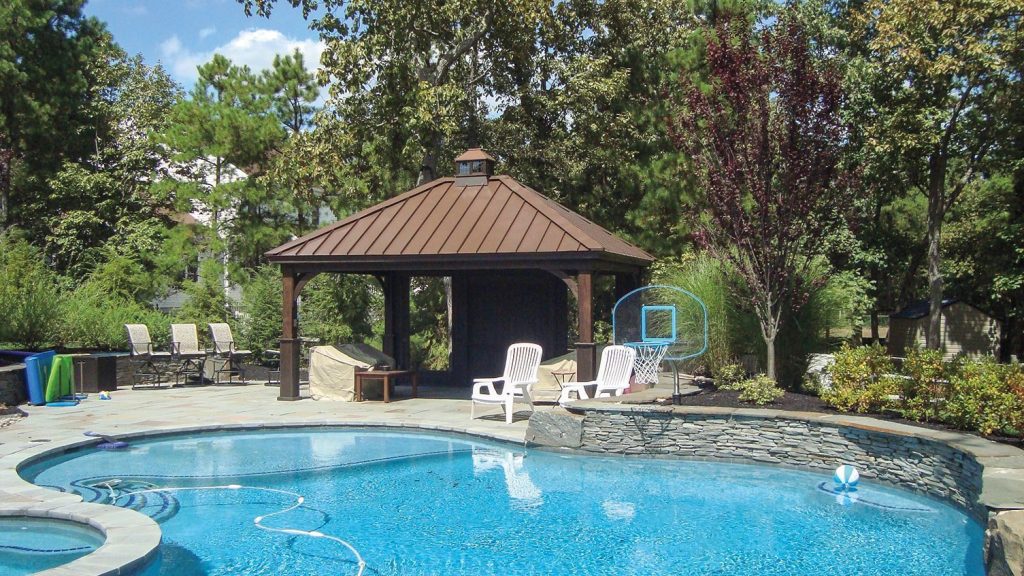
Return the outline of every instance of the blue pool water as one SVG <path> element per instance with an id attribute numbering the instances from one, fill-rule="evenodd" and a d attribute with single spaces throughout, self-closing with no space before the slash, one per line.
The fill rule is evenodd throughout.
<path id="1" fill-rule="evenodd" d="M 49 519 L 19 516 L 0 517 L 0 576 L 20 576 L 55 567 L 74 560 L 96 549 L 103 544 L 104 538 L 98 531 L 76 523 Z"/>
<path id="2" fill-rule="evenodd" d="M 629 575 L 862 575 L 982 576 L 982 528 L 955 508 L 921 496 L 863 482 L 853 502 L 833 494 L 829 475 L 751 465 L 566 455 L 459 437 L 388 431 L 338 429 L 223 433 L 170 437 L 135 443 L 128 451 L 79 450 L 23 469 L 22 475 L 37 484 L 78 492 L 91 501 L 110 501 L 145 512 L 160 521 L 165 535 L 157 561 L 145 570 L 144 575 L 272 575 L 357 574 L 358 568 L 352 553 L 334 541 L 262 530 L 253 520 L 261 515 L 263 527 L 315 530 L 348 540 L 366 560 L 366 575 L 504 574 Z M 273 488 L 302 494 L 303 506 L 282 515 L 265 516 L 295 504 L 293 495 L 256 489 Z M 236 484 L 242 489 L 215 488 Z"/>

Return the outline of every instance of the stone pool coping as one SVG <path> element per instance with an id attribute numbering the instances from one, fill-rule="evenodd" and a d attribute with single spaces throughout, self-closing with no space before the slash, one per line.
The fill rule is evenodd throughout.
<path id="1" fill-rule="evenodd" d="M 794 420 L 905 437 L 915 437 L 942 443 L 971 456 L 982 466 L 982 489 L 977 501 L 993 511 L 1024 510 L 1024 450 L 965 433 L 919 427 L 862 416 L 756 408 L 742 408 L 695 406 L 645 405 L 618 403 L 613 398 L 576 401 L 567 407 L 570 412 L 580 414 L 589 411 L 631 414 L 642 412 L 668 414 Z"/>

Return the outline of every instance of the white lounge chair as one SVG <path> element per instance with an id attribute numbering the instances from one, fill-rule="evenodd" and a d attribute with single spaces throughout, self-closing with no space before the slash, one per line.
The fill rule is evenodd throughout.
<path id="1" fill-rule="evenodd" d="M 228 374 L 228 384 L 233 383 L 234 374 L 238 374 L 241 383 L 245 384 L 239 361 L 251 356 L 252 352 L 248 350 L 236 349 L 231 328 L 227 323 L 210 323 L 209 327 L 213 348 L 213 355 L 215 362 L 218 358 L 224 362 L 221 366 L 214 366 L 214 384 L 222 384 L 221 374 Z"/>
<path id="2" fill-rule="evenodd" d="M 563 405 L 570 401 L 570 393 L 575 392 L 579 399 L 588 399 L 589 395 L 586 390 L 586 386 L 596 386 L 594 398 L 618 396 L 624 393 L 630 385 L 630 377 L 633 372 L 636 354 L 634 349 L 626 346 L 614 345 L 605 348 L 602 353 L 601 360 L 597 376 L 594 381 L 580 382 L 570 382 L 563 385 L 558 404 Z"/>
<path id="3" fill-rule="evenodd" d="M 538 380 L 537 374 L 541 359 L 542 349 L 539 345 L 527 343 L 516 343 L 508 348 L 503 376 L 495 378 L 479 378 L 473 380 L 474 388 L 472 395 L 471 419 L 475 417 L 475 407 L 476 403 L 502 406 L 505 413 L 507 423 L 512 423 L 514 402 L 520 401 L 529 405 L 532 412 L 533 407 L 531 394 L 533 386 Z M 503 382 L 500 391 L 494 386 L 498 382 Z"/>
<path id="4" fill-rule="evenodd" d="M 159 362 L 167 362 L 171 360 L 171 354 L 167 352 L 155 351 L 151 337 L 147 326 L 143 324 L 125 324 L 129 346 L 129 361 L 132 368 L 131 380 L 133 389 L 142 386 L 157 388 L 162 387 L 164 383 L 162 373 L 155 364 Z"/>
<path id="5" fill-rule="evenodd" d="M 188 383 L 189 375 L 194 375 L 202 384 L 203 371 L 207 353 L 205 349 L 200 348 L 198 333 L 196 324 L 171 324 L 171 353 L 174 361 L 178 363 L 178 367 L 175 373 L 175 383 Z"/>

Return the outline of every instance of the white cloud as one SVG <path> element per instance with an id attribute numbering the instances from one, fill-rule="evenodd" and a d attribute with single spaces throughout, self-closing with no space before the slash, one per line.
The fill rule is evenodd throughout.
<path id="1" fill-rule="evenodd" d="M 289 38 L 279 31 L 271 29 L 249 29 L 241 32 L 228 42 L 209 51 L 193 51 L 183 45 L 176 35 L 169 38 L 161 44 L 161 50 L 165 64 L 174 78 L 189 90 L 197 78 L 197 67 L 209 61 L 216 52 L 223 55 L 237 65 L 248 65 L 255 73 L 271 67 L 275 54 L 291 54 L 296 48 L 302 53 L 307 69 L 314 70 L 319 67 L 320 57 L 324 49 L 324 43 L 318 40 Z"/>
<path id="2" fill-rule="evenodd" d="M 182 51 L 182 46 L 180 40 L 177 35 L 173 35 L 162 43 L 160 46 L 162 55 L 169 59 L 174 57 Z"/>
<path id="3" fill-rule="evenodd" d="M 204 39 L 212 35 L 216 32 L 216 28 L 211 26 L 212 27 L 206 27 L 199 30 L 198 35 L 200 39 Z"/>

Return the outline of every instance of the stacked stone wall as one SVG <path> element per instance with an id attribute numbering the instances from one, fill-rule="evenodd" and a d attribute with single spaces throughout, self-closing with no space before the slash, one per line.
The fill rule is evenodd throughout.
<path id="1" fill-rule="evenodd" d="M 14 364 L 0 367 L 0 404 L 8 406 L 16 406 L 26 401 L 27 397 L 24 376 L 24 364 Z"/>
<path id="2" fill-rule="evenodd" d="M 981 490 L 982 468 L 973 456 L 944 443 L 914 436 L 798 419 L 708 414 L 686 414 L 631 408 L 613 411 L 585 411 L 579 449 L 591 452 L 752 462 L 819 470 L 829 473 L 842 463 L 857 466 L 862 476 L 953 502 L 984 522 L 988 511 L 977 502 Z"/>

